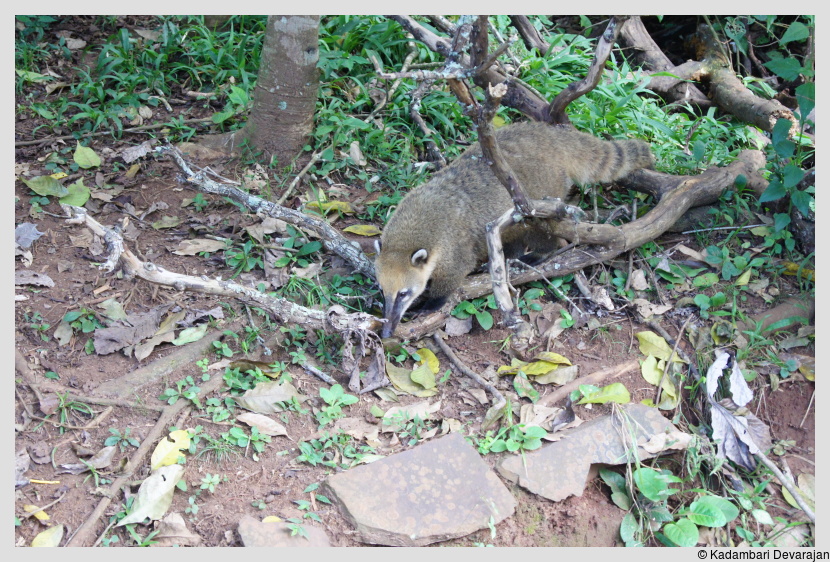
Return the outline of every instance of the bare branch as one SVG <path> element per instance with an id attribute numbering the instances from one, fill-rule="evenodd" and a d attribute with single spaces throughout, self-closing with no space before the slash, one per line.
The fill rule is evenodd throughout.
<path id="1" fill-rule="evenodd" d="M 220 184 L 206 177 L 202 170 L 194 172 L 182 156 L 179 150 L 171 146 L 156 148 L 159 153 L 169 156 L 185 174 L 186 181 L 201 191 L 225 196 L 241 204 L 253 212 L 282 220 L 300 228 L 314 233 L 321 238 L 324 246 L 352 264 L 356 271 L 374 279 L 374 266 L 358 246 L 342 236 L 339 232 L 326 222 L 292 209 L 284 207 L 245 192 L 233 186 Z"/>
<path id="2" fill-rule="evenodd" d="M 537 49 L 540 55 L 546 54 L 550 48 L 550 44 L 545 41 L 533 25 L 525 15 L 509 15 L 511 23 L 517 30 L 521 36 L 528 50 Z"/>
<path id="3" fill-rule="evenodd" d="M 605 31 L 598 42 L 592 64 L 586 76 L 578 82 L 572 82 L 564 90 L 560 92 L 549 106 L 547 122 L 554 124 L 571 124 L 565 110 L 568 105 L 577 98 L 594 89 L 599 82 L 606 62 L 610 54 L 619 33 L 619 26 L 626 21 L 629 16 L 613 16 L 610 21 Z"/>

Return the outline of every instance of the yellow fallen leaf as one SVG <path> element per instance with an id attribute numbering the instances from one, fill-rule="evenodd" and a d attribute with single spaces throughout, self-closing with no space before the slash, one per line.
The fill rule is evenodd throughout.
<path id="1" fill-rule="evenodd" d="M 665 339 L 651 331 L 644 331 L 636 334 L 640 344 L 639 348 L 642 353 L 647 356 L 652 355 L 660 359 L 668 360 L 672 353 L 672 349 L 665 340 Z M 686 362 L 679 358 L 675 352 L 672 360 L 676 362 Z"/>
<path id="2" fill-rule="evenodd" d="M 133 164 L 128 170 L 125 174 L 127 178 L 134 178 L 140 169 L 140 165 L 138 164 Z"/>
<path id="3" fill-rule="evenodd" d="M 355 234 L 362 236 L 377 236 L 381 234 L 380 229 L 376 225 L 368 224 L 360 224 L 358 225 L 354 225 L 344 228 L 344 232 Z"/>
<path id="4" fill-rule="evenodd" d="M 736 279 L 735 284 L 736 286 L 740 286 L 747 285 L 751 277 L 752 273 L 752 268 L 748 269 Z"/>
<path id="5" fill-rule="evenodd" d="M 39 533 L 32 541 L 31 546 L 34 547 L 58 547 L 63 537 L 64 531 L 63 525 L 56 525 Z"/>
<path id="6" fill-rule="evenodd" d="M 180 458 L 185 459 L 184 455 L 179 451 L 190 447 L 190 438 L 186 430 L 177 430 L 169 433 L 170 441 L 166 438 L 159 442 L 151 457 L 151 470 L 155 470 L 161 467 L 170 465 L 177 464 Z"/>
<path id="7" fill-rule="evenodd" d="M 261 521 L 264 523 L 278 522 L 282 522 L 283 521 L 280 517 L 276 516 L 267 516 Z"/>
<path id="8" fill-rule="evenodd" d="M 440 363 L 438 359 L 435 355 L 430 349 L 426 348 L 422 348 L 417 350 L 417 354 L 422 358 L 419 362 L 420 365 L 427 364 L 430 366 L 429 367 L 433 374 L 437 374 L 440 369 Z"/>
<path id="9" fill-rule="evenodd" d="M 547 362 L 566 365 L 572 365 L 572 363 L 565 357 L 559 354 L 552 352 L 546 352 L 548 351 L 537 354 L 534 358 L 536 360 L 547 361 Z"/>
<path id="10" fill-rule="evenodd" d="M 52 174 L 49 176 L 57 180 L 67 177 L 67 174 L 63 172 L 58 172 L 56 173 Z"/>
<path id="11" fill-rule="evenodd" d="M 33 516 L 40 521 L 46 521 L 50 519 L 49 515 L 45 512 L 41 510 L 38 506 L 32 505 L 26 504 L 28 505 L 23 505 L 23 509 L 28 513 L 35 512 Z"/>
<path id="12" fill-rule="evenodd" d="M 326 215 L 333 211 L 337 211 L 344 214 L 351 214 L 354 212 L 348 202 L 344 201 L 334 201 L 322 202 L 315 201 L 306 203 L 306 208 L 314 209 L 321 212 Z"/>
<path id="13" fill-rule="evenodd" d="M 800 274 L 800 277 L 815 282 L 815 271 L 810 269 L 801 268 L 799 274 L 799 264 L 794 263 L 789 261 L 783 261 L 784 269 L 783 273 L 786 275 L 790 275 L 795 276 Z"/>

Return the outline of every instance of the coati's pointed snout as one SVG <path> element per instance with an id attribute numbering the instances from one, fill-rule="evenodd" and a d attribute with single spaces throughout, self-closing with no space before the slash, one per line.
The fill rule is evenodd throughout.
<path id="1" fill-rule="evenodd" d="M 404 314 L 426 287 L 430 273 L 430 269 L 427 265 L 430 254 L 425 248 L 419 248 L 411 253 L 407 259 L 392 251 L 384 252 L 380 250 L 375 264 L 378 280 L 384 295 L 384 317 L 385 321 L 380 334 L 384 338 L 390 337 L 401 320 Z"/>

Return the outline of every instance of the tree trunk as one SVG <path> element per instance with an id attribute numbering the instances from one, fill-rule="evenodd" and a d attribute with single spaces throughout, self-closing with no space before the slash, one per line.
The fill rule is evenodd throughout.
<path id="1" fill-rule="evenodd" d="M 262 160 L 274 162 L 281 168 L 289 166 L 300 153 L 311 135 L 319 83 L 317 64 L 319 58 L 318 43 L 319 16 L 269 16 L 251 113 L 243 136 L 256 151 L 262 152 Z"/>

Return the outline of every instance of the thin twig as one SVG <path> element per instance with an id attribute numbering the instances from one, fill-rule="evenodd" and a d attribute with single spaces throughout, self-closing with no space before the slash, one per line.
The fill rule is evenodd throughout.
<path id="1" fill-rule="evenodd" d="M 502 407 L 506 404 L 506 400 L 502 394 L 490 383 L 485 379 L 468 368 L 456 355 L 453 351 L 443 340 L 437 331 L 433 335 L 433 339 L 442 351 L 450 360 L 454 366 L 466 376 L 472 379 L 481 386 L 495 398 L 496 402 L 493 407 L 497 409 Z"/>
<path id="2" fill-rule="evenodd" d="M 64 492 L 59 498 L 48 504 L 44 506 L 31 511 L 24 512 L 23 514 L 18 515 L 19 518 L 24 519 L 33 516 L 37 513 L 43 512 L 47 509 L 63 500 L 68 492 Z"/>
<path id="3" fill-rule="evenodd" d="M 659 406 L 661 397 L 662 386 L 668 374 L 668 371 L 672 363 L 672 359 L 677 352 L 677 349 L 683 335 L 686 327 L 693 316 L 689 315 L 679 331 L 679 335 L 675 342 L 671 353 L 662 372 L 661 378 L 657 386 L 654 403 L 657 406 Z"/>
<path id="4" fill-rule="evenodd" d="M 322 151 L 316 151 L 312 156 L 308 163 L 304 167 L 294 178 L 284 193 L 277 202 L 277 205 L 282 205 L 294 190 L 298 184 L 300 180 L 320 158 L 322 154 Z"/>
<path id="5" fill-rule="evenodd" d="M 810 411 L 813 404 L 815 394 L 815 390 L 813 390 L 807 409 L 805 412 L 804 416 L 798 428 L 802 428 Z"/>

